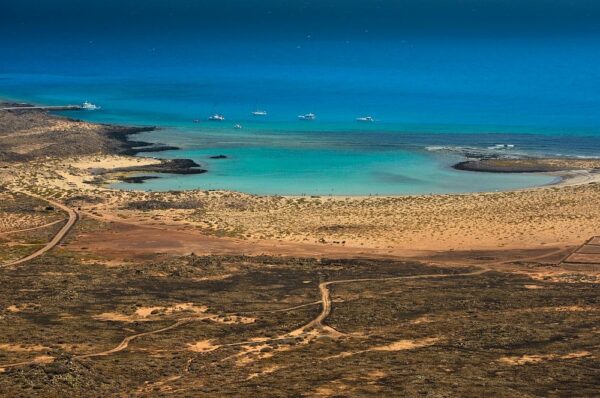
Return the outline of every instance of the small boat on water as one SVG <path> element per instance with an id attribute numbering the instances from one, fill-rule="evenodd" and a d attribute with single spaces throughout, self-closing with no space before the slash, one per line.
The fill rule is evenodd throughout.
<path id="1" fill-rule="evenodd" d="M 375 121 L 373 117 L 369 116 L 364 116 L 366 117 L 358 117 L 356 120 L 356 121 L 361 122 L 373 122 Z"/>
<path id="2" fill-rule="evenodd" d="M 303 120 L 314 120 L 316 119 L 316 115 L 312 113 L 306 113 L 308 114 L 300 115 L 299 114 L 298 119 Z"/>
<path id="3" fill-rule="evenodd" d="M 512 149 L 516 146 L 512 144 L 496 144 L 496 145 L 489 147 L 488 148 L 488 149 L 497 150 L 503 150 Z"/>
<path id="4" fill-rule="evenodd" d="M 87 101 L 85 101 L 81 106 L 82 109 L 87 110 L 99 110 L 100 108 L 100 107 Z"/>
<path id="5" fill-rule="evenodd" d="M 208 120 L 213 121 L 224 121 L 225 119 L 225 117 L 223 115 L 219 114 L 214 114 L 208 118 Z"/>
<path id="6" fill-rule="evenodd" d="M 254 116 L 267 116 L 267 112 L 263 110 L 255 110 L 257 111 L 253 111 L 252 114 Z"/>
<path id="7" fill-rule="evenodd" d="M 238 124 L 235 124 L 234 127 L 234 129 L 241 129 L 243 128 L 242 125 Z"/>

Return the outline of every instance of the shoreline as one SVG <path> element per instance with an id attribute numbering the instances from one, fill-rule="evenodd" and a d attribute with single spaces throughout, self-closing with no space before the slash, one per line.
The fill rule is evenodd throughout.
<path id="1" fill-rule="evenodd" d="M 7 162 L 0 170 L 2 185 L 9 191 L 24 190 L 81 208 L 83 213 L 99 217 L 104 221 L 126 221 L 127 225 L 179 228 L 215 238 L 208 247 L 190 241 L 185 250 L 204 253 L 219 249 L 224 244 L 220 238 L 233 238 L 230 243 L 237 247 L 243 242 L 249 242 L 244 247 L 259 254 L 262 249 L 272 252 L 285 251 L 284 245 L 309 244 L 313 253 L 315 247 L 332 247 L 341 250 L 355 249 L 359 253 L 371 253 L 376 250 L 385 255 L 405 255 L 416 250 L 432 252 L 468 248 L 472 250 L 504 250 L 514 248 L 543 248 L 577 244 L 583 236 L 597 235 L 600 227 L 595 217 L 600 184 L 589 184 L 599 175 L 582 170 L 571 172 L 552 172 L 556 180 L 553 184 L 512 191 L 495 191 L 445 194 L 346 196 L 306 196 L 256 195 L 224 190 L 204 190 L 158 191 L 134 189 L 128 190 L 106 186 L 121 177 L 143 181 L 144 169 L 152 174 L 168 160 L 119 154 L 124 146 L 113 137 L 106 138 L 107 126 L 76 121 L 37 113 L 27 115 L 39 119 L 36 126 L 13 126 L 16 138 L 0 129 L 0 146 L 11 140 L 18 143 L 25 137 L 27 150 L 40 137 L 47 141 L 60 141 L 58 149 L 55 142 L 26 154 L 29 160 Z M 136 234 L 114 240 L 112 236 L 103 237 L 107 248 L 135 239 Z M 177 239 L 163 248 L 168 252 L 182 246 Z M 73 148 L 85 150 L 81 156 L 72 156 Z M 269 241 L 269 246 L 256 246 L 252 242 Z M 127 139 L 127 135 L 121 130 L 119 140 Z M 65 145 L 71 152 L 62 151 Z M 182 231 L 181 240 L 187 236 Z"/>
<path id="2" fill-rule="evenodd" d="M 104 149 L 107 154 L 118 156 L 131 156 L 141 160 L 151 159 L 159 163 L 153 162 L 131 166 L 119 166 L 109 169 L 94 170 L 92 174 L 96 177 L 105 176 L 113 176 L 112 180 L 139 185 L 150 179 L 163 178 L 160 174 L 172 174 L 181 175 L 202 174 L 208 171 L 192 160 L 183 158 L 167 159 L 139 156 L 142 153 L 158 153 L 164 151 L 181 149 L 175 146 L 132 139 L 132 136 L 140 133 L 161 130 L 156 126 L 126 126 L 107 123 L 92 123 L 68 116 L 54 114 L 50 111 L 27 108 L 22 110 L 14 109 L 2 113 L 21 115 L 34 113 L 43 116 L 49 121 L 63 121 L 96 127 L 101 130 L 100 134 L 113 144 Z M 279 194 L 263 195 L 241 192 L 248 195 L 293 198 L 371 198 L 376 197 L 385 198 L 439 195 L 470 195 L 486 193 L 524 191 L 542 189 L 553 187 L 573 186 L 591 183 L 600 182 L 600 160 L 586 160 L 571 158 L 547 158 L 513 157 L 509 158 L 484 156 L 474 159 L 463 155 L 464 159 L 448 167 L 459 171 L 513 174 L 542 174 L 555 177 L 555 181 L 542 185 L 514 189 L 449 193 L 346 195 L 283 195 Z M 21 107 L 33 106 L 26 103 L 5 102 L 2 105 Z M 106 181 L 99 184 L 121 192 L 122 188 L 114 188 Z M 201 189 L 181 190 L 174 189 L 179 192 L 192 191 L 205 191 Z M 234 190 L 220 189 L 210 191 L 239 192 Z M 77 156 L 94 155 L 85 151 Z M 25 161 L 28 159 L 14 159 L 14 161 Z M 132 190 L 146 191 L 140 187 Z M 148 172 L 157 175 L 143 175 Z M 0 147 L 0 156 L 3 153 Z"/>
<path id="3" fill-rule="evenodd" d="M 0 163 L 24 162 L 38 159 L 42 157 L 59 158 L 74 156 L 92 156 L 96 154 L 105 154 L 119 156 L 130 156 L 142 159 L 138 154 L 143 153 L 156 153 L 164 151 L 180 149 L 177 147 L 132 139 L 132 135 L 159 130 L 157 126 L 128 126 L 105 123 L 93 123 L 69 116 L 58 115 L 49 110 L 26 103 L 0 102 L 0 106 L 8 106 L 12 109 L 3 110 L 0 116 L 0 137 L 4 142 L 0 141 Z M 156 164 L 117 167 L 113 170 L 93 170 L 96 176 L 106 173 L 161 173 L 189 175 L 207 172 L 191 159 L 156 159 L 160 163 Z M 145 180 L 144 176 L 134 176 L 132 181 L 139 182 Z M 31 148 L 41 147 L 41 151 L 27 151 Z"/>

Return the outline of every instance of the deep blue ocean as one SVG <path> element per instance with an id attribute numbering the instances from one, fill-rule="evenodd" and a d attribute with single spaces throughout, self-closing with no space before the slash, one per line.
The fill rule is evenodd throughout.
<path id="1" fill-rule="evenodd" d="M 262 194 L 398 194 L 484 191 L 517 188 L 550 183 L 554 177 L 535 175 L 498 175 L 455 171 L 448 166 L 461 158 L 451 150 L 462 147 L 513 154 L 591 157 L 600 156 L 600 37 L 589 20 L 597 8 L 565 11 L 560 9 L 528 24 L 537 9 L 507 8 L 508 15 L 484 9 L 472 17 L 442 9 L 431 13 L 414 5 L 405 12 L 382 0 L 376 12 L 363 4 L 344 11 L 342 18 L 329 8 L 296 8 L 295 3 L 257 2 L 256 10 L 233 0 L 226 3 L 244 8 L 237 14 L 216 4 L 197 9 L 188 2 L 148 2 L 144 8 L 126 7 L 120 11 L 115 1 L 107 8 L 94 1 L 95 10 L 74 2 L 27 2 L 37 12 L 23 17 L 26 5 L 0 4 L 0 16 L 4 23 L 0 29 L 0 98 L 46 104 L 81 103 L 86 100 L 101 106 L 101 110 L 68 114 L 85 120 L 161 127 L 158 131 L 142 135 L 138 138 L 182 148 L 153 156 L 193 158 L 209 171 L 203 175 L 163 177 L 140 185 L 119 185 L 131 189 L 230 189 Z M 310 112 L 317 116 L 315 121 L 301 121 L 296 116 Z M 369 115 L 377 120 L 372 123 L 359 123 L 355 118 Z M 217 112 L 226 120 L 212 123 L 206 119 Z M 266 117 L 251 116 L 252 110 L 267 110 Z M 228 159 L 209 159 L 223 153 Z M 493 149 L 506 144 L 510 149 Z M 341 6 L 342 2 L 321 3 Z"/>

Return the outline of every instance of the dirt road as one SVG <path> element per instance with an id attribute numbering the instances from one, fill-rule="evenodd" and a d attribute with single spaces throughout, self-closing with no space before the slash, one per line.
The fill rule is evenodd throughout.
<path id="1" fill-rule="evenodd" d="M 4 264 L 0 265 L 0 267 L 9 267 L 23 264 L 44 254 L 57 246 L 68 233 L 79 219 L 78 213 L 74 210 L 62 204 L 25 191 L 19 191 L 19 192 L 40 200 L 42 200 L 66 212 L 69 217 L 67 222 L 47 244 L 35 252 L 23 258 Z"/>

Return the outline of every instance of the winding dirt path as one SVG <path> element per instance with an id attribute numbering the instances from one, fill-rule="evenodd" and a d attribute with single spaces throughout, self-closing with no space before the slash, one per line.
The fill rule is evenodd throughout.
<path id="1" fill-rule="evenodd" d="M 127 348 L 130 342 L 138 338 L 149 335 L 156 334 L 170 330 L 191 322 L 191 321 L 195 319 L 187 318 L 178 321 L 171 325 L 163 328 L 151 331 L 136 334 L 125 337 L 117 346 L 111 349 L 95 353 L 84 354 L 82 355 L 74 356 L 73 359 L 82 359 L 95 357 L 102 356 L 107 356 L 121 351 Z"/>
<path id="2" fill-rule="evenodd" d="M 24 229 L 7 231 L 3 232 L 0 232 L 0 235 L 8 235 L 13 234 L 30 231 L 40 229 L 54 225 L 61 222 L 65 221 L 65 219 L 61 219 L 46 224 L 34 227 Z"/>
<path id="3" fill-rule="evenodd" d="M 381 282 L 397 280 L 411 280 L 424 279 L 443 278 L 480 275 L 494 270 L 490 267 L 494 265 L 499 265 L 522 261 L 529 261 L 542 259 L 551 256 L 569 251 L 566 249 L 562 249 L 541 255 L 529 257 L 494 262 L 479 266 L 477 270 L 464 273 L 442 274 L 428 274 L 414 275 L 380 278 L 362 278 L 339 280 L 327 281 L 319 283 L 319 290 L 321 294 L 321 301 L 322 305 L 320 314 L 310 322 L 304 326 L 291 333 L 302 331 L 305 332 L 313 328 L 326 329 L 339 333 L 329 326 L 322 325 L 324 320 L 330 315 L 332 307 L 329 286 L 337 284 L 341 284 L 361 282 Z"/>
<path id="4" fill-rule="evenodd" d="M 474 271 L 465 273 L 443 274 L 434 274 L 414 275 L 380 278 L 363 278 L 338 280 L 322 282 L 319 284 L 319 288 L 321 295 L 322 308 L 320 314 L 310 322 L 298 330 L 306 331 L 313 328 L 317 328 L 321 329 L 325 328 L 323 321 L 331 314 L 332 304 L 329 286 L 339 284 L 343 284 L 361 282 L 381 282 L 399 280 L 411 280 L 424 279 L 443 278 L 480 275 L 492 270 L 488 268 L 484 267 Z M 328 330 L 333 328 L 327 326 Z"/>
<path id="5" fill-rule="evenodd" d="M 69 217 L 66 223 L 46 245 L 33 253 L 21 259 L 0 265 L 0 267 L 8 267 L 20 265 L 41 256 L 58 245 L 70 231 L 79 218 L 78 212 L 58 202 L 24 191 L 16 191 L 18 192 L 40 200 L 42 200 L 66 212 Z"/>
<path id="6" fill-rule="evenodd" d="M 37 357 L 32 360 L 15 363 L 0 365 L 0 373 L 4 372 L 6 369 L 16 367 L 33 365 L 34 364 L 48 364 L 53 362 L 54 361 L 54 357 L 50 356 L 42 355 Z"/>
<path id="7" fill-rule="evenodd" d="M 308 303 L 298 305 L 291 307 L 279 309 L 271 310 L 264 310 L 252 311 L 238 312 L 241 314 L 248 314 L 265 313 L 269 313 L 286 312 L 298 309 L 315 305 L 323 303 L 320 300 Z"/>

